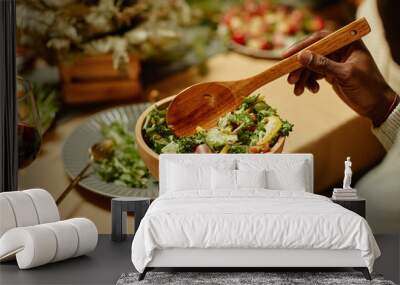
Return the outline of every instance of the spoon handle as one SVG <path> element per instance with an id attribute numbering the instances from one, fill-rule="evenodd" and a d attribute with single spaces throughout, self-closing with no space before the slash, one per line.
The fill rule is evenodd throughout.
<path id="1" fill-rule="evenodd" d="M 86 165 L 80 172 L 70 183 L 65 189 L 62 193 L 57 199 L 56 201 L 56 205 L 59 205 L 70 191 L 73 189 L 82 178 L 91 165 L 92 163 L 91 159 Z"/>
<path id="2" fill-rule="evenodd" d="M 306 49 L 322 55 L 327 55 L 336 51 L 348 45 L 353 42 L 358 40 L 369 33 L 371 29 L 366 19 L 365 18 L 361 18 L 341 28 L 309 46 Z M 265 71 L 254 76 L 243 80 L 243 88 L 246 88 L 249 92 L 245 92 L 248 94 L 254 91 L 264 85 L 282 76 L 302 67 L 297 58 L 298 53 L 297 53 L 281 61 Z"/>

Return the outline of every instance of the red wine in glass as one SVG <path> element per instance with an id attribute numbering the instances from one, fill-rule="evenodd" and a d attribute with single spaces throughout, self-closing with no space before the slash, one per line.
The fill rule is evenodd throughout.
<path id="1" fill-rule="evenodd" d="M 18 165 L 20 169 L 25 167 L 29 165 L 34 159 L 35 161 L 36 156 L 40 149 L 41 145 L 41 136 L 37 128 L 31 126 L 23 123 L 18 123 L 17 127 L 18 145 Z"/>

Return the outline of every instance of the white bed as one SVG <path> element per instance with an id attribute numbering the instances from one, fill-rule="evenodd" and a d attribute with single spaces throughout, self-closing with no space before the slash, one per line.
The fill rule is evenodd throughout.
<path id="1" fill-rule="evenodd" d="M 360 216 L 332 202 L 326 197 L 313 194 L 313 158 L 310 154 L 253 155 L 200 155 L 196 154 L 180 155 L 169 154 L 160 156 L 160 197 L 153 202 L 141 223 L 132 243 L 132 261 L 137 270 L 142 273 L 141 279 L 149 269 L 156 267 L 339 267 L 349 267 L 360 268 L 368 279 L 374 262 L 380 253 L 367 222 Z M 204 183 L 209 179 L 214 180 L 219 171 L 230 173 L 248 173 L 248 183 L 252 184 L 261 175 L 260 169 L 267 169 L 269 175 L 265 178 L 274 189 L 256 187 L 234 188 L 228 186 L 216 189 L 215 181 L 212 187 Z M 189 171 L 198 167 L 201 171 L 191 178 Z M 214 167 L 210 178 L 209 167 Z M 291 189 L 275 190 L 283 187 Z M 176 168 L 178 164 L 185 168 Z M 241 183 L 237 175 L 236 182 Z M 240 169 L 235 172 L 231 169 Z"/>

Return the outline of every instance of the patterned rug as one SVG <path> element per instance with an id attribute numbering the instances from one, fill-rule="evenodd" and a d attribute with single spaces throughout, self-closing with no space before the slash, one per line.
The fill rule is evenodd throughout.
<path id="1" fill-rule="evenodd" d="M 173 285 L 199 284 L 226 285 L 254 285 L 258 284 L 273 285 L 296 285 L 300 284 L 333 285 L 356 285 L 360 284 L 377 285 L 396 285 L 392 281 L 384 280 L 382 276 L 378 275 L 372 275 L 373 281 L 366 280 L 360 272 L 277 272 L 189 272 L 148 272 L 144 280 L 138 281 L 138 273 L 134 273 L 122 274 L 115 285 L 139 285 L 153 284 L 162 285 L 166 284 Z"/>

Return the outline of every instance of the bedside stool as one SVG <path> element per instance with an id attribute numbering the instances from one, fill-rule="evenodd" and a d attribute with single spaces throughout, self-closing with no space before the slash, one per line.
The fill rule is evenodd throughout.
<path id="1" fill-rule="evenodd" d="M 127 213 L 134 213 L 135 223 L 135 234 L 140 223 L 146 212 L 150 204 L 151 200 L 150 198 L 134 197 L 119 197 L 111 199 L 112 225 L 112 233 L 111 237 L 113 241 L 122 241 L 126 239 L 127 217 Z"/>
<path id="2" fill-rule="evenodd" d="M 364 218 L 366 218 L 366 200 L 362 198 L 354 199 L 350 200 L 346 200 L 334 199 L 331 198 L 331 199 L 334 203 L 338 204 L 347 209 L 356 213 Z"/>

